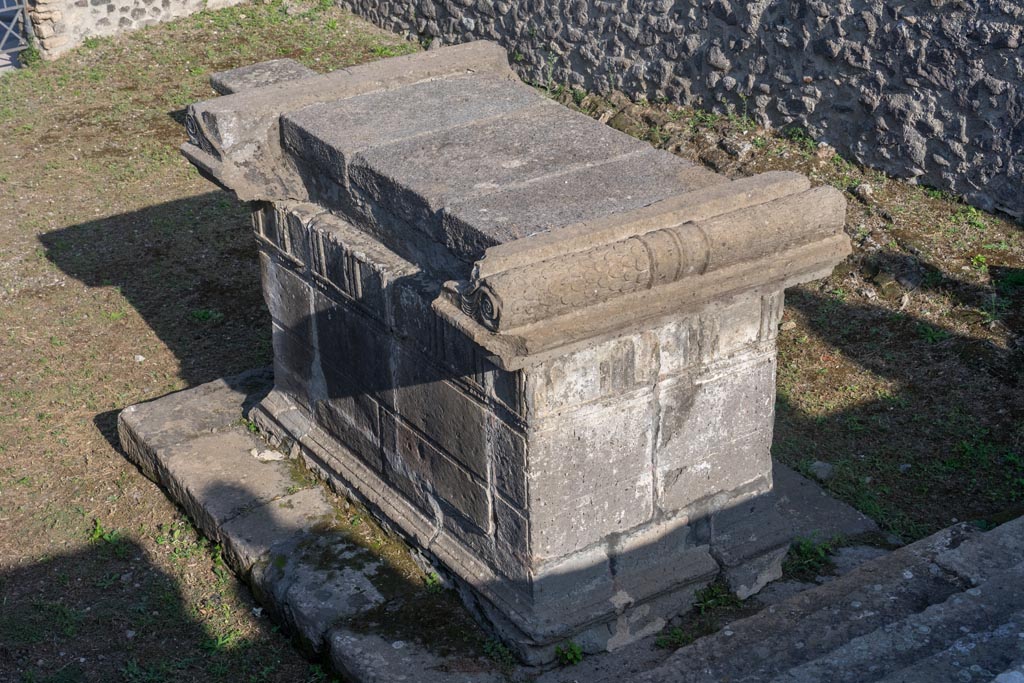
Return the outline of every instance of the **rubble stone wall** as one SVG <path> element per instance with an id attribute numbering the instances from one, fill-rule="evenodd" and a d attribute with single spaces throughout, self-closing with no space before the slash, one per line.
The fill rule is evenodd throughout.
<path id="1" fill-rule="evenodd" d="M 483 38 L 499 41 L 508 49 L 514 66 L 523 78 L 540 84 L 557 83 L 604 91 L 619 89 L 632 94 L 750 116 L 776 128 L 799 127 L 861 163 L 916 182 L 949 190 L 982 208 L 1024 216 L 1024 102 L 1024 6 L 1018 0 L 836 0 L 523 0 L 341 0 L 343 5 L 380 26 L 438 45 Z"/>
<path id="2" fill-rule="evenodd" d="M 237 4 L 242 0 L 30 0 L 28 11 L 43 59 L 53 59 L 84 42 L 87 38 L 109 36 L 127 30 L 136 29 L 188 15 L 206 9 L 216 9 Z"/>

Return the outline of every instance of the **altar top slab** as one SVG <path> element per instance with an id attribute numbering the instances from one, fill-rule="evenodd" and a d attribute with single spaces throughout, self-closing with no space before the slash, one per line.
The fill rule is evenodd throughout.
<path id="1" fill-rule="evenodd" d="M 194 107 L 194 118 L 221 165 L 244 167 L 250 180 L 271 172 L 254 164 L 262 147 L 278 145 L 276 157 L 297 168 L 297 178 L 285 189 L 267 186 L 264 199 L 310 199 L 361 223 L 368 214 L 379 214 L 377 236 L 386 242 L 405 240 L 408 229 L 444 246 L 457 260 L 467 263 L 480 259 L 488 247 L 615 213 L 626 212 L 728 180 L 554 102 L 479 54 L 492 49 L 485 46 L 466 51 L 466 68 L 443 73 L 424 70 L 424 79 L 416 80 L 416 65 L 428 58 L 395 60 L 394 82 L 381 73 L 368 85 L 363 77 L 371 65 L 282 83 L 279 76 L 263 85 L 249 77 L 246 89 Z M 262 110 L 265 125 L 252 125 Z M 238 183 L 223 182 L 236 191 Z"/>
<path id="2" fill-rule="evenodd" d="M 281 117 L 283 149 L 297 160 L 306 173 L 330 178 L 334 187 L 319 192 L 318 200 L 345 214 L 357 214 L 363 205 L 390 214 L 398 220 L 384 222 L 395 239 L 410 227 L 443 245 L 457 258 L 471 263 L 489 247 L 612 213 L 636 209 L 725 179 L 549 100 L 525 84 L 490 74 L 476 74 L 454 77 L 312 105 Z"/>

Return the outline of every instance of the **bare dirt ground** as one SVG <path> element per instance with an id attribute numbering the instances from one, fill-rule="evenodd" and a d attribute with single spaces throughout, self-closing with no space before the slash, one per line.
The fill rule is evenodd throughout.
<path id="1" fill-rule="evenodd" d="M 328 677 L 294 650 L 178 510 L 120 454 L 115 435 L 116 412 L 130 404 L 269 362 L 269 335 L 246 208 L 201 179 L 177 153 L 184 105 L 213 95 L 205 82 L 211 71 L 288 55 L 320 71 L 417 49 L 324 3 L 314 6 L 275 2 L 206 13 L 114 40 L 94 40 L 57 63 L 37 64 L 0 79 L 0 681 L 319 681 Z M 857 168 L 795 131 L 768 133 L 740 114 L 724 117 L 664 105 L 590 96 L 546 84 L 549 94 L 647 140 L 734 176 L 778 167 L 799 170 L 849 193 L 848 229 L 857 251 L 830 279 L 790 291 L 780 339 L 779 396 L 774 452 L 806 472 L 832 466 L 826 486 L 907 541 L 962 519 L 989 524 L 1020 513 L 1024 504 L 1024 420 L 1021 337 L 1024 320 L 1024 245 L 1019 224 L 975 211 L 941 194 Z"/>

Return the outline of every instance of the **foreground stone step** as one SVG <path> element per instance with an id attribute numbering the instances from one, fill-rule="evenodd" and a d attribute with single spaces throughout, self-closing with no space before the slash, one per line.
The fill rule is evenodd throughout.
<path id="1" fill-rule="evenodd" d="M 977 629 L 964 633 L 942 651 L 913 663 L 880 679 L 878 683 L 932 683 L 940 681 L 994 681 L 998 683 L 1024 683 L 1024 638 L 1020 637 L 1024 629 L 1024 612 L 1018 610 L 1001 622 L 993 622 L 987 628 Z"/>
<path id="2" fill-rule="evenodd" d="M 922 673 L 939 668 L 949 674 L 951 669 L 965 670 L 972 666 L 995 667 L 993 674 L 1011 663 L 1017 648 L 994 647 L 991 641 L 1001 637 L 1004 641 L 1011 631 L 1016 640 L 1022 624 L 1019 619 L 1024 606 L 1024 563 L 1010 569 L 995 573 L 984 584 L 950 596 L 947 600 L 893 623 L 886 624 L 870 633 L 852 640 L 824 656 L 800 665 L 773 679 L 773 683 L 811 683 L 828 679 L 836 683 L 869 683 L 908 667 Z M 955 676 L 939 676 L 930 680 L 958 680 Z M 934 657 L 948 648 L 954 648 L 946 657 Z M 922 660 L 930 662 L 917 667 L 912 666 Z"/>
<path id="3" fill-rule="evenodd" d="M 1011 568 L 1024 557 L 1024 516 L 1005 523 L 985 533 L 972 538 L 956 547 L 942 553 L 936 559 L 936 563 L 945 569 L 962 577 L 974 585 L 979 585 L 987 581 L 993 572 L 998 572 Z"/>
<path id="4" fill-rule="evenodd" d="M 353 683 L 412 681 L 427 683 L 497 683 L 506 679 L 481 653 L 475 624 L 453 594 L 426 590 L 421 573 L 405 547 L 379 538 L 383 550 L 375 551 L 347 529 L 335 502 L 322 485 L 306 476 L 297 461 L 275 451 L 243 420 L 243 411 L 265 396 L 272 380 L 268 371 L 258 371 L 210 383 L 123 410 L 119 417 L 119 432 L 124 453 L 149 477 L 163 486 L 206 536 L 223 545 L 226 560 L 275 619 L 286 625 L 303 651 L 329 660 L 335 669 Z"/>
<path id="5" fill-rule="evenodd" d="M 823 656 L 850 641 L 945 600 L 964 588 L 961 579 L 942 570 L 934 563 L 937 554 L 955 547 L 980 532 L 967 525 L 958 525 L 898 550 L 822 586 L 804 592 L 677 651 L 661 667 L 640 676 L 637 680 L 661 683 L 709 683 L 723 681 L 765 681 L 807 661 Z"/>
<path id="6" fill-rule="evenodd" d="M 1024 683 L 1024 654 L 1015 659 L 1008 669 L 997 676 L 993 679 L 993 683 Z"/>
<path id="7" fill-rule="evenodd" d="M 1022 517 L 985 534 L 968 525 L 958 525 L 863 565 L 847 575 L 793 597 L 677 651 L 664 664 L 640 676 L 638 680 L 664 682 L 775 681 L 779 683 L 902 681 L 909 683 L 954 680 L 988 681 L 1004 670 L 1011 672 L 1024 647 L 1022 613 L 1024 606 L 1024 545 L 1021 541 L 1024 524 Z"/>

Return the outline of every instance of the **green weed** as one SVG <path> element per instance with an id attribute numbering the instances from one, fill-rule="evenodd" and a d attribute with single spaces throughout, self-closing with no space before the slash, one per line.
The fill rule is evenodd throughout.
<path id="1" fill-rule="evenodd" d="M 203 647 L 211 653 L 215 653 L 222 652 L 230 648 L 232 644 L 236 642 L 240 634 L 238 630 L 234 629 L 230 629 L 222 633 L 209 638 L 203 643 Z"/>
<path id="2" fill-rule="evenodd" d="M 817 148 L 817 144 L 803 128 L 795 127 L 787 129 L 784 133 L 784 137 L 797 145 L 802 153 L 807 156 L 815 152 Z"/>
<path id="3" fill-rule="evenodd" d="M 818 541 L 812 538 L 803 537 L 795 540 L 791 545 L 790 550 L 783 562 L 783 572 L 785 576 L 799 580 L 809 581 L 829 570 L 834 566 L 830 558 L 835 548 L 835 541 Z"/>
<path id="4" fill-rule="evenodd" d="M 557 646 L 555 650 L 555 656 L 558 663 L 563 666 L 571 666 L 581 663 L 584 657 L 584 654 L 581 647 L 575 642 L 570 640 L 563 645 Z"/>
<path id="5" fill-rule="evenodd" d="M 482 648 L 484 655 L 490 659 L 504 672 L 509 672 L 516 667 L 516 659 L 512 652 L 502 643 L 495 639 L 489 639 L 483 644 Z"/>
<path id="6" fill-rule="evenodd" d="M 918 324 L 917 328 L 919 336 L 927 343 L 932 344 L 936 344 L 950 338 L 951 334 L 947 331 L 943 329 L 934 327 L 924 324 Z"/>
<path id="7" fill-rule="evenodd" d="M 429 572 L 423 579 L 427 592 L 436 594 L 442 592 L 444 587 L 440 576 L 435 572 Z"/>
<path id="8" fill-rule="evenodd" d="M 983 213 L 973 206 L 964 205 L 957 210 L 953 216 L 953 222 L 966 225 L 977 230 L 982 231 L 986 230 L 987 224 L 983 216 Z"/>
<path id="9" fill-rule="evenodd" d="M 695 609 L 702 615 L 707 614 L 713 611 L 725 608 L 734 608 L 740 606 L 742 601 L 733 593 L 728 589 L 727 585 L 721 582 L 716 582 L 709 585 L 696 593 Z"/>
<path id="10" fill-rule="evenodd" d="M 214 309 L 195 309 L 190 312 L 190 316 L 193 320 L 206 323 L 213 323 L 221 321 L 224 319 L 224 314 Z"/>
<path id="11" fill-rule="evenodd" d="M 656 647 L 664 649 L 677 649 L 685 646 L 693 642 L 699 636 L 678 626 L 670 628 L 658 636 L 655 640 Z"/>

